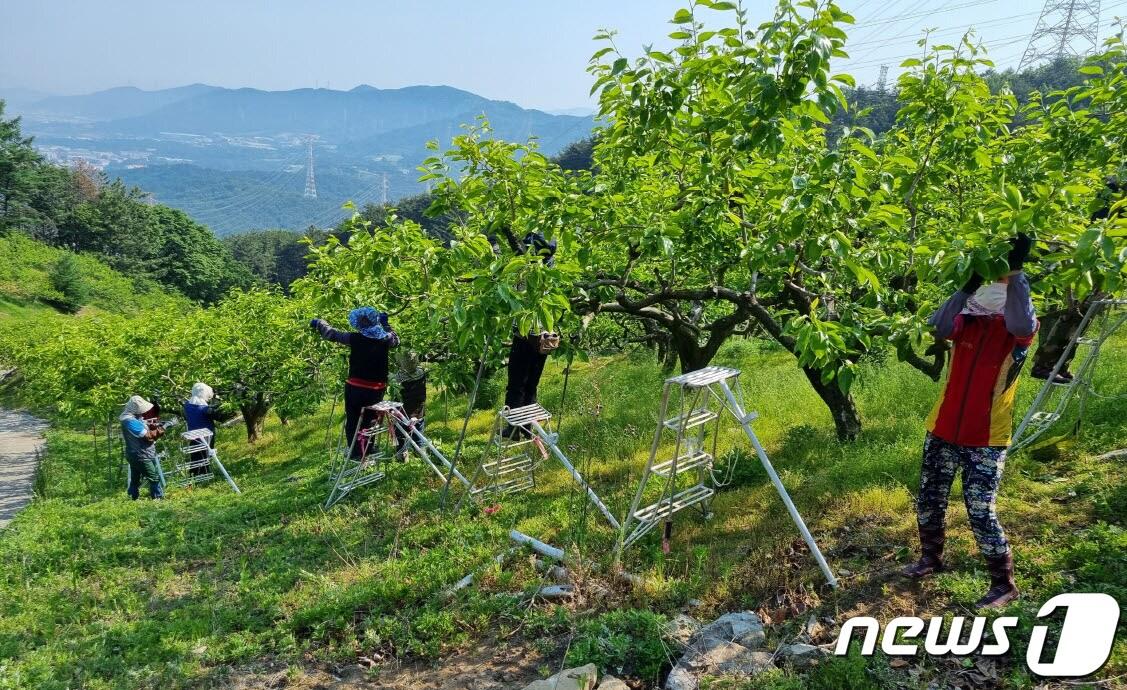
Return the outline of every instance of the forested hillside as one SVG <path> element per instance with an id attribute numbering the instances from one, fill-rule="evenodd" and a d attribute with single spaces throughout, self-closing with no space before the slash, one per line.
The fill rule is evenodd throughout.
<path id="1" fill-rule="evenodd" d="M 65 167 L 49 163 L 36 152 L 31 138 L 22 135 L 19 118 L 5 118 L 3 101 L 0 101 L 0 234 L 18 233 L 55 247 L 95 254 L 115 269 L 127 275 L 159 283 L 196 301 L 213 302 L 235 286 L 247 286 L 253 281 L 250 272 L 232 258 L 226 247 L 206 228 L 181 211 L 151 202 L 141 190 L 128 188 L 120 180 L 109 181 L 105 174 L 89 166 Z"/>

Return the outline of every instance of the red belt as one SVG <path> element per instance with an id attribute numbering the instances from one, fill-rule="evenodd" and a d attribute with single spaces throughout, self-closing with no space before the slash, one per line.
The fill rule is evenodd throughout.
<path id="1" fill-rule="evenodd" d="M 386 382 L 371 381 L 354 377 L 352 377 L 347 379 L 346 383 L 351 386 L 373 390 L 385 390 L 387 386 Z"/>

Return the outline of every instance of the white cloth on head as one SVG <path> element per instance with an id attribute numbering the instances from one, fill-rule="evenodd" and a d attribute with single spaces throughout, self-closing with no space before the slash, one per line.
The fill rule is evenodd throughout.
<path id="1" fill-rule="evenodd" d="M 123 419 L 131 417 L 138 417 L 148 412 L 153 408 L 152 404 L 139 395 L 135 395 L 130 397 L 124 407 L 119 419 Z"/>
<path id="2" fill-rule="evenodd" d="M 214 393 L 211 387 L 201 382 L 196 382 L 191 389 L 191 396 L 188 402 L 193 405 L 208 405 L 214 396 Z"/>
<path id="3" fill-rule="evenodd" d="M 982 286 L 967 300 L 966 305 L 961 313 L 978 316 L 999 315 L 1003 314 L 1007 298 L 1007 284 L 1003 282 L 995 282 Z"/>

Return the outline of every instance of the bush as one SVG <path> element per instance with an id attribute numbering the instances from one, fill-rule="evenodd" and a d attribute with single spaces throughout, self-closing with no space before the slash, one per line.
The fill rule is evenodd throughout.
<path id="1" fill-rule="evenodd" d="M 566 656 L 566 663 L 569 668 L 590 663 L 595 664 L 601 672 L 640 679 L 649 683 L 656 683 L 662 670 L 672 664 L 662 636 L 666 618 L 650 611 L 626 609 L 603 614 L 580 625 Z"/>
<path id="2" fill-rule="evenodd" d="M 76 256 L 67 252 L 56 263 L 50 274 L 51 285 L 61 296 L 53 301 L 63 310 L 69 313 L 74 313 L 80 310 L 89 301 L 91 290 L 89 285 L 86 281 Z"/>

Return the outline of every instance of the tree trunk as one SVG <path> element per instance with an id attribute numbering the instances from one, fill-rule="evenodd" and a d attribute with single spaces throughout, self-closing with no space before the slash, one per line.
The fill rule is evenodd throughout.
<path id="1" fill-rule="evenodd" d="M 259 393 L 252 402 L 248 402 L 240 405 L 240 410 L 243 416 L 247 434 L 248 443 L 256 443 L 261 435 L 263 428 L 265 419 L 270 407 L 263 394 Z"/>
<path id="2" fill-rule="evenodd" d="M 862 426 L 860 417 L 855 404 L 850 395 L 842 393 L 835 380 L 825 385 L 821 380 L 821 370 L 803 367 L 803 371 L 814 389 L 830 411 L 834 422 L 838 441 L 847 442 L 856 440 L 860 434 Z"/>

